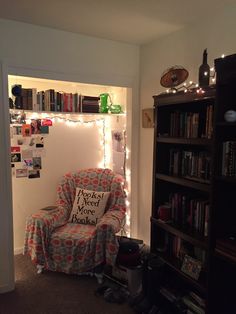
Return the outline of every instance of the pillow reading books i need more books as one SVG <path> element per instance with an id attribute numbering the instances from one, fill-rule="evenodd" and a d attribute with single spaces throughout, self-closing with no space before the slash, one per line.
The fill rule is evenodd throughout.
<path id="1" fill-rule="evenodd" d="M 96 225 L 99 219 L 103 216 L 106 206 L 110 192 L 101 192 L 88 190 L 76 187 L 76 193 L 75 198 L 72 210 L 70 215 L 69 222 L 74 223 L 90 225 Z"/>

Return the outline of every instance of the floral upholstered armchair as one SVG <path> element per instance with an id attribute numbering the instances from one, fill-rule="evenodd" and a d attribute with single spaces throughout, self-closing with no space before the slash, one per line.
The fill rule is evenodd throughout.
<path id="1" fill-rule="evenodd" d="M 119 247 L 116 234 L 121 228 L 126 209 L 125 204 L 125 193 L 123 189 L 123 180 L 122 176 L 115 174 L 109 169 L 91 168 L 64 175 L 57 189 L 57 195 L 56 208 L 49 211 L 40 210 L 27 219 L 25 237 L 24 253 L 30 255 L 31 259 L 37 266 L 39 273 L 44 269 L 68 273 L 77 274 L 88 272 L 94 272 L 96 276 L 96 270 L 101 265 L 105 263 L 111 265 L 115 263 Z M 85 206 L 96 206 L 101 204 L 102 201 L 105 208 L 98 218 L 94 220 L 90 219 L 95 212 L 94 208 Z M 107 199 L 103 202 L 105 195 Z M 86 216 L 75 216 L 83 214 Z"/>

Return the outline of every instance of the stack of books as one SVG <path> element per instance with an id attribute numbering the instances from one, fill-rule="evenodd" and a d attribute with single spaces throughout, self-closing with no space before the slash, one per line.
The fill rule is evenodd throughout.
<path id="1" fill-rule="evenodd" d="M 88 113 L 99 113 L 99 103 L 100 97 L 88 96 L 83 96 L 82 94 L 81 99 L 81 112 Z"/>

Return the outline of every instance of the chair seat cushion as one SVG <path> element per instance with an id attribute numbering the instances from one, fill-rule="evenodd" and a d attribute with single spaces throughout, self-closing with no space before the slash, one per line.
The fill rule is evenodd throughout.
<path id="1" fill-rule="evenodd" d="M 100 247 L 100 244 L 96 242 L 95 235 L 95 226 L 89 225 L 84 225 L 71 223 L 67 223 L 67 224 L 58 228 L 52 233 L 49 245 L 49 250 L 50 262 L 49 269 L 56 271 L 62 271 L 68 273 L 80 273 L 89 269 L 93 269 L 94 265 L 98 264 L 103 261 L 103 257 L 101 254 L 102 251 Z"/>

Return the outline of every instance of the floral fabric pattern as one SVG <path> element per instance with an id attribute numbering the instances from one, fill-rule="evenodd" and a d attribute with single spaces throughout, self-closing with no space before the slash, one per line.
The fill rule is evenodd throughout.
<path id="1" fill-rule="evenodd" d="M 125 216 L 126 209 L 125 202 L 125 193 L 123 189 L 123 177 L 113 173 L 110 169 L 92 168 L 71 173 L 67 173 L 62 179 L 57 189 L 57 208 L 47 212 L 41 210 L 29 217 L 26 222 L 24 253 L 29 255 L 34 263 L 44 266 L 47 270 L 57 271 L 74 274 L 92 270 L 95 267 L 102 263 L 114 265 L 118 251 L 118 242 L 115 235 L 121 228 L 122 222 Z M 68 223 L 69 216 L 72 209 L 76 191 L 76 187 L 94 191 L 110 192 L 105 213 L 96 226 Z"/>

